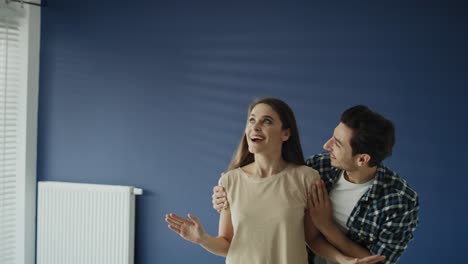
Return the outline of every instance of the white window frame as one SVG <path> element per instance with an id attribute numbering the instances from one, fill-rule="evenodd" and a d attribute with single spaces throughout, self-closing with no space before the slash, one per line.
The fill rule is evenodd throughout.
<path id="1" fill-rule="evenodd" d="M 35 264 L 36 206 L 36 182 L 37 128 L 38 106 L 39 66 L 40 34 L 40 8 L 38 7 L 25 4 L 11 3 L 7 4 L 0 0 L 0 16 L 11 16 L 18 17 L 21 32 L 20 41 L 23 43 L 21 51 L 24 62 L 21 67 L 21 83 L 20 94 L 21 98 L 18 105 L 18 113 L 21 117 L 18 123 L 18 139 L 17 179 L 16 183 L 17 197 L 16 205 L 17 209 L 16 236 L 16 263 L 21 264 Z"/>

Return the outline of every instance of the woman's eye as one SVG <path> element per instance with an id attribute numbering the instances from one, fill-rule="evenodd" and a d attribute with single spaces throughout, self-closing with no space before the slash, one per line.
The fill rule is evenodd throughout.
<path id="1" fill-rule="evenodd" d="M 272 121 L 269 119 L 264 119 L 263 123 L 264 122 L 266 124 L 272 124 Z"/>
<path id="2" fill-rule="evenodd" d="M 253 118 L 251 118 L 247 121 L 251 124 L 255 123 L 255 119 Z"/>

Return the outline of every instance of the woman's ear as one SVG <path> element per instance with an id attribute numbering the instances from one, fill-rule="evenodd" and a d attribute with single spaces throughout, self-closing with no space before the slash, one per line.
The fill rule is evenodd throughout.
<path id="1" fill-rule="evenodd" d="M 289 139 L 290 135 L 290 128 L 286 129 L 283 130 L 282 141 L 285 142 Z"/>

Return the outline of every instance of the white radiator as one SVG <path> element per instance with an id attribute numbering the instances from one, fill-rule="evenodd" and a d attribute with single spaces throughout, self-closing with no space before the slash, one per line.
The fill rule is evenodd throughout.
<path id="1" fill-rule="evenodd" d="M 37 245 L 37 264 L 134 264 L 134 229 L 135 207 L 135 195 L 142 194 L 142 190 L 133 187 L 121 186 L 52 182 L 38 182 Z"/>

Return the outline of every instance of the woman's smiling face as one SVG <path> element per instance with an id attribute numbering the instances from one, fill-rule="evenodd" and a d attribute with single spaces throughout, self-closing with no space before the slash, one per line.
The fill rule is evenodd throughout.
<path id="1" fill-rule="evenodd" d="M 283 142 L 288 140 L 289 136 L 289 129 L 283 129 L 283 125 L 277 112 L 272 109 L 268 104 L 257 104 L 252 110 L 248 118 L 245 132 L 250 152 L 254 154 L 261 153 L 272 153 L 277 152 L 281 153 L 281 150 Z"/>

